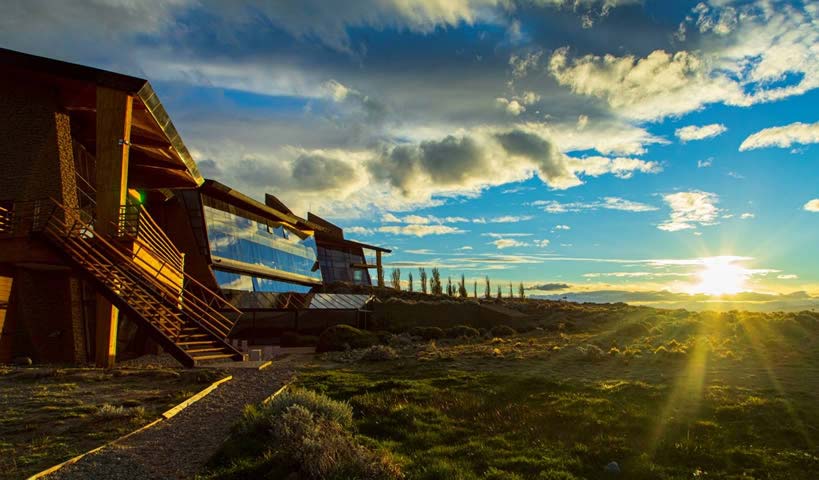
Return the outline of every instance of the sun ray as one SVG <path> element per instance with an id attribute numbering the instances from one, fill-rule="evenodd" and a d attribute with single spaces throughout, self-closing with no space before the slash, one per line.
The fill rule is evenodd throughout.
<path id="1" fill-rule="evenodd" d="M 773 334 L 768 327 L 759 322 L 752 322 L 748 321 L 742 323 L 747 333 L 748 342 L 754 354 L 761 365 L 771 385 L 781 397 L 788 415 L 805 442 L 812 449 L 814 446 L 804 421 L 799 416 L 781 382 L 775 372 L 771 358 L 767 349 L 763 343 L 762 338 L 770 338 Z"/>
<path id="2" fill-rule="evenodd" d="M 671 392 L 658 417 L 650 438 L 649 447 L 652 456 L 658 447 L 670 424 L 683 419 L 690 419 L 696 416 L 700 406 L 705 386 L 705 379 L 708 361 L 709 350 L 706 344 L 701 325 L 693 336 L 693 348 L 688 354 L 688 360 L 674 384 Z"/>

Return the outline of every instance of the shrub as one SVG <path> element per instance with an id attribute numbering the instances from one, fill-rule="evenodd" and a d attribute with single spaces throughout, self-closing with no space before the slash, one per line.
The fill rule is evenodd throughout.
<path id="1" fill-rule="evenodd" d="M 495 337 L 505 337 L 515 335 L 517 332 L 512 328 L 508 326 L 504 325 L 496 325 L 491 330 L 491 334 Z"/>
<path id="2" fill-rule="evenodd" d="M 379 343 L 384 344 L 388 344 L 391 339 L 394 335 L 391 332 L 383 330 L 379 330 L 381 331 L 377 331 L 373 334 L 378 338 Z"/>
<path id="3" fill-rule="evenodd" d="M 346 325 L 335 325 L 325 330 L 319 337 L 316 352 L 320 353 L 331 351 L 343 351 L 349 349 L 366 348 L 378 343 L 378 338 L 370 332 L 362 330 Z"/>
<path id="4" fill-rule="evenodd" d="M 440 339 L 445 337 L 445 333 L 441 328 L 437 327 L 419 327 L 414 327 L 409 331 L 410 335 L 422 338 L 424 340 L 435 340 Z"/>
<path id="5" fill-rule="evenodd" d="M 331 399 L 325 396 L 312 391 L 300 388 L 288 388 L 280 394 L 272 398 L 263 408 L 263 415 L 269 417 L 275 417 L 281 414 L 289 407 L 295 405 L 301 406 L 321 418 L 338 423 L 345 428 L 350 428 L 352 425 L 352 409 L 349 404 Z"/>
<path id="6" fill-rule="evenodd" d="M 256 446 L 262 446 L 253 454 L 259 457 L 256 461 L 270 462 L 295 474 L 300 479 L 355 478 L 365 480 L 380 480 L 399 479 L 403 477 L 400 470 L 390 457 L 362 446 L 350 431 L 352 427 L 352 410 L 349 405 L 305 389 L 294 388 L 286 390 L 264 406 L 247 406 L 242 421 L 234 436 L 244 436 Z M 245 461 L 248 466 L 253 464 Z"/>
<path id="7" fill-rule="evenodd" d="M 302 347 L 315 346 L 318 342 L 318 337 L 309 335 L 301 335 L 296 332 L 284 332 L 280 338 L 280 345 L 283 347 Z"/>
<path id="8" fill-rule="evenodd" d="M 115 406 L 106 403 L 101 406 L 94 412 L 94 416 L 99 419 L 108 420 L 127 418 L 137 418 L 145 415 L 145 408 L 140 406 L 130 408 L 123 406 Z"/>
<path id="9" fill-rule="evenodd" d="M 402 478 L 400 470 L 389 458 L 368 449 L 357 443 L 354 437 L 339 424 L 322 418 L 301 405 L 291 405 L 273 422 L 272 435 L 283 461 L 292 461 L 294 467 L 305 477 L 310 479 L 349 478 L 371 479 L 376 480 Z"/>
<path id="10" fill-rule="evenodd" d="M 591 344 L 587 344 L 582 346 L 577 347 L 577 349 L 580 353 L 582 357 L 588 360 L 594 361 L 598 361 L 603 359 L 606 355 L 602 349 L 595 345 Z"/>
<path id="11" fill-rule="evenodd" d="M 362 360 L 369 361 L 387 361 L 396 359 L 398 356 L 397 352 L 391 347 L 383 345 L 376 345 L 367 349 L 362 357 Z"/>
<path id="12" fill-rule="evenodd" d="M 480 336 L 480 332 L 476 329 L 472 327 L 465 325 L 459 325 L 450 328 L 446 330 L 446 336 L 449 338 L 457 338 L 462 337 L 471 338 Z"/>

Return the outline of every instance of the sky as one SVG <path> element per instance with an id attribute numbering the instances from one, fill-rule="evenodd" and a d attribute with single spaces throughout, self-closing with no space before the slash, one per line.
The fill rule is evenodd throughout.
<path id="1" fill-rule="evenodd" d="M 488 275 L 495 284 L 524 283 L 529 294 L 593 301 L 626 301 L 667 306 L 712 306 L 715 298 L 748 308 L 814 308 L 819 301 L 819 3 L 806 1 L 472 0 L 348 0 L 324 1 L 104 0 L 80 1 L 11 0 L 0 19 L 0 46 L 149 78 L 203 173 L 261 200 L 268 191 L 300 213 L 312 211 L 344 226 L 348 237 L 394 249 L 385 263 L 406 273 L 438 266 L 445 277 L 465 275 L 469 284 Z"/>

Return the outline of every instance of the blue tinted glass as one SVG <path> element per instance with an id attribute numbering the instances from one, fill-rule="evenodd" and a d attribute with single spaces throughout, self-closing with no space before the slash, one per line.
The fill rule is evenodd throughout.
<path id="1" fill-rule="evenodd" d="M 318 247 L 318 256 L 321 268 L 323 278 L 326 283 L 337 282 L 350 282 L 362 285 L 371 285 L 371 279 L 369 273 L 366 269 L 354 268 L 351 265 L 358 264 L 364 264 L 366 261 L 359 251 L 353 251 L 345 249 L 338 249 L 323 247 Z"/>
<path id="2" fill-rule="evenodd" d="M 262 292 L 288 292 L 307 293 L 310 291 L 310 287 L 302 285 L 273 280 L 217 270 L 214 271 L 217 282 L 222 289 Z"/>
<path id="3" fill-rule="evenodd" d="M 242 262 L 256 266 L 260 266 L 301 275 L 318 280 L 322 279 L 320 269 L 314 269 L 317 259 L 315 238 L 311 235 L 303 239 L 297 234 L 281 226 L 271 226 L 206 206 L 204 208 L 207 225 L 208 238 L 212 255 Z"/>

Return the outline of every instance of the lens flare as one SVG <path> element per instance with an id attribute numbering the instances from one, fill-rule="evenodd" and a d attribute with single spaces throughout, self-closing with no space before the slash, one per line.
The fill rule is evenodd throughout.
<path id="1" fill-rule="evenodd" d="M 698 273 L 699 283 L 695 284 L 692 289 L 692 293 L 701 293 L 709 295 L 718 296 L 735 294 L 745 290 L 745 283 L 748 275 L 745 269 L 731 262 L 722 260 L 715 260 L 705 264 L 704 269 Z"/>

